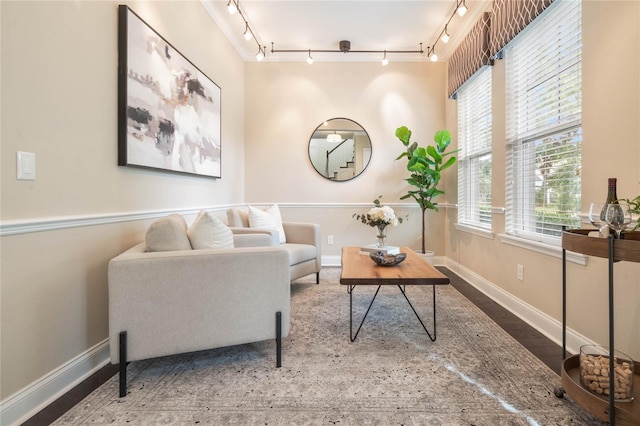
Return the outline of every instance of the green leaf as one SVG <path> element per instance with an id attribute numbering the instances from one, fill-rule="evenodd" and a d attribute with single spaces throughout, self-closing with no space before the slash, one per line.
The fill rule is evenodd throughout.
<path id="1" fill-rule="evenodd" d="M 441 154 L 431 145 L 430 144 L 427 148 L 427 150 L 428 154 L 432 157 L 437 164 L 441 163 L 443 158 Z"/>
<path id="2" fill-rule="evenodd" d="M 434 135 L 434 139 L 438 147 L 440 152 L 443 152 L 449 145 L 451 141 L 451 136 L 449 131 L 447 130 L 440 130 Z"/>
<path id="3" fill-rule="evenodd" d="M 418 161 L 414 161 L 416 162 L 410 163 L 408 164 L 407 169 L 412 172 L 422 173 L 427 169 L 425 165 Z"/>
<path id="4" fill-rule="evenodd" d="M 418 157 L 423 158 L 427 156 L 427 152 L 424 147 L 420 147 L 416 148 L 413 154 Z"/>
<path id="5" fill-rule="evenodd" d="M 398 139 L 406 146 L 408 146 L 410 141 L 411 136 L 411 132 L 406 126 L 402 126 L 398 128 L 397 127 L 395 134 Z"/>
<path id="6" fill-rule="evenodd" d="M 441 170 L 443 170 L 449 167 L 455 163 L 456 161 L 456 157 L 450 157 L 447 161 L 447 162 L 442 165 L 440 169 Z"/>

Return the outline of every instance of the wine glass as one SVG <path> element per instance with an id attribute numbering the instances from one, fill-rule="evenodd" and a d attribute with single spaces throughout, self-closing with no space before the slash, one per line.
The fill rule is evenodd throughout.
<path id="1" fill-rule="evenodd" d="M 614 230 L 616 238 L 620 238 L 621 232 L 630 224 L 631 220 L 631 213 L 630 209 L 628 205 L 624 203 L 616 203 L 612 204 L 608 204 L 606 208 L 604 221 Z"/>
<path id="2" fill-rule="evenodd" d="M 594 227 L 598 229 L 599 236 L 604 236 L 604 230 L 608 227 L 604 222 L 604 216 L 606 204 L 600 203 L 591 203 L 589 213 L 589 221 Z"/>

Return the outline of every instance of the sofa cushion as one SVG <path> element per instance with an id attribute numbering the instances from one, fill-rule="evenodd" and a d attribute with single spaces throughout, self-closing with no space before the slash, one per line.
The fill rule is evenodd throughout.
<path id="1" fill-rule="evenodd" d="M 249 222 L 248 213 L 237 208 L 231 208 L 227 210 L 227 214 L 228 226 L 233 227 L 240 227 L 249 228 Z"/>
<path id="2" fill-rule="evenodd" d="M 146 252 L 152 252 L 167 251 L 190 250 L 192 249 L 187 233 L 187 225 L 185 220 L 181 215 L 173 214 L 166 217 L 154 221 L 149 227 L 145 235 Z"/>
<path id="3" fill-rule="evenodd" d="M 187 231 L 187 235 L 193 249 L 205 249 L 228 248 L 234 248 L 234 243 L 233 234 L 230 228 L 225 225 L 222 221 L 209 212 L 202 210 Z"/>
<path id="4" fill-rule="evenodd" d="M 287 250 L 289 254 L 289 262 L 291 266 L 316 258 L 316 250 L 315 246 L 306 244 L 300 244 L 288 243 L 284 245 Z"/>
<path id="5" fill-rule="evenodd" d="M 249 225 L 251 228 L 270 229 L 274 229 L 278 231 L 279 237 L 279 242 L 282 244 L 286 242 L 286 237 L 282 223 L 282 220 L 278 205 L 276 204 L 264 211 L 249 205 Z"/>

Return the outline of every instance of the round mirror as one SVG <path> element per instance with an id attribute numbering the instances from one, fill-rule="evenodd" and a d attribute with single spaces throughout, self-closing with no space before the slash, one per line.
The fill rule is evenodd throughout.
<path id="1" fill-rule="evenodd" d="M 354 121 L 346 118 L 332 118 L 320 124 L 313 133 L 309 142 L 309 155 L 311 163 L 317 172 L 328 180 L 337 181 L 345 181 L 355 178 L 363 172 L 370 162 L 372 145 L 369 136 L 363 127 Z"/>

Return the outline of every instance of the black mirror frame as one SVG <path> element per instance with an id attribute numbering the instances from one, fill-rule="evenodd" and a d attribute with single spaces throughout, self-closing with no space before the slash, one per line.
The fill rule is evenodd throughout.
<path id="1" fill-rule="evenodd" d="M 371 138 L 365 128 L 359 123 L 354 120 L 348 118 L 342 117 L 334 117 L 320 123 L 313 131 L 309 139 L 308 146 L 308 154 L 309 160 L 314 170 L 321 176 L 325 179 L 329 181 L 336 182 L 347 182 L 352 180 L 356 178 L 362 174 L 367 168 L 371 162 L 371 155 L 366 164 L 363 164 L 362 169 L 356 174 L 352 177 L 348 179 L 344 179 L 340 180 L 336 179 L 332 179 L 324 174 L 317 168 L 312 159 L 311 152 L 311 143 L 314 138 L 312 137 L 320 130 L 322 130 L 322 127 L 333 120 L 343 120 L 348 121 L 352 123 L 364 132 L 369 142 L 369 146 L 372 154 L 372 147 Z"/>

